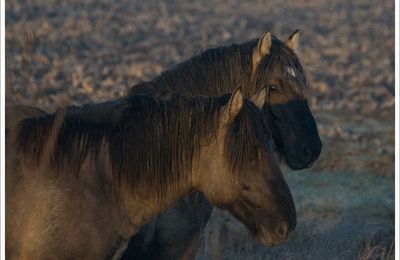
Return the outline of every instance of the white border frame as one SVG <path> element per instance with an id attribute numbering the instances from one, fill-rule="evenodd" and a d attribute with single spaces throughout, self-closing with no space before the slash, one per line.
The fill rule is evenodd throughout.
<path id="1" fill-rule="evenodd" d="M 399 110 L 399 50 L 399 1 L 395 0 L 395 87 L 395 147 L 395 259 L 399 259 L 399 216 L 400 218 L 399 211 L 399 153 L 399 115 L 400 117 Z"/>
<path id="2" fill-rule="evenodd" d="M 0 133 L 1 133 L 0 139 L 1 145 L 1 149 L 0 153 L 1 157 L 1 169 L 0 173 L 1 178 L 0 182 L 1 186 L 0 188 L 1 194 L 1 199 L 0 203 L 1 207 L 0 213 L 1 213 L 0 219 L 1 225 L 0 230 L 1 234 L 0 239 L 1 244 L 0 255 L 0 259 L 5 259 L 5 0 L 1 0 L 0 8 L 1 14 L 0 13 L 1 26 L 0 31 L 1 35 L 0 50 L 1 50 L 0 57 L 1 62 L 0 65 L 0 79 L 1 77 L 0 86 L 0 95 L 1 99 L 0 103 L 1 119 L 0 127 L 1 129 Z"/>
<path id="3" fill-rule="evenodd" d="M 1 161 L 0 165 L 1 169 L 0 189 L 1 193 L 0 207 L 0 220 L 1 224 L 0 229 L 1 234 L 0 239 L 1 244 L 0 251 L 0 259 L 5 259 L 5 0 L 0 0 L 0 33 L 1 37 L 0 46 L 0 61 L 1 59 L 0 68 L 0 113 L 1 117 L 0 128 L 0 134 L 1 149 L 0 151 Z M 399 229 L 400 225 L 399 198 L 400 195 L 399 190 L 399 183 L 400 179 L 399 174 L 399 150 L 400 146 L 399 137 L 399 101 L 400 103 L 399 94 L 400 81 L 399 76 L 399 5 L 399 1 L 395 0 L 395 102 L 395 178 L 395 259 L 399 259 Z"/>

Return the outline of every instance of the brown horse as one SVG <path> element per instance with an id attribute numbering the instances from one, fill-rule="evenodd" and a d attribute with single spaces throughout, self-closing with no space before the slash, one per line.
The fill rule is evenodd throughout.
<path id="1" fill-rule="evenodd" d="M 253 95 L 262 89 L 267 89 L 266 102 L 263 109 L 278 155 L 285 160 L 289 167 L 295 170 L 309 167 L 319 156 L 321 149 L 321 143 L 315 121 L 307 104 L 307 88 L 305 76 L 300 62 L 295 52 L 297 48 L 299 37 L 299 31 L 297 30 L 283 42 L 269 33 L 264 33 L 260 39 L 224 47 L 209 49 L 165 72 L 151 81 L 141 83 L 131 88 L 131 93 L 150 92 L 155 95 L 166 96 L 172 91 L 177 91 L 185 95 L 200 95 L 216 96 L 232 91 L 230 86 L 241 85 L 247 88 L 243 90 L 247 96 Z M 179 202 L 176 207 L 160 215 L 149 224 L 152 228 L 144 227 L 131 241 L 122 259 L 177 259 L 186 255 L 189 260 L 193 258 L 196 251 L 194 246 L 211 213 L 211 207 L 205 199 L 195 202 L 191 197 Z M 179 227 L 173 222 L 179 218 Z"/>
<path id="2" fill-rule="evenodd" d="M 297 29 L 287 40 L 281 41 L 267 32 L 261 38 L 238 44 L 206 50 L 156 77 L 150 81 L 141 83 L 131 88 L 131 92 L 141 91 L 146 87 L 150 87 L 157 96 L 168 96 L 170 92 L 177 92 L 186 96 L 200 95 L 211 96 L 219 96 L 233 91 L 235 86 L 242 86 L 245 97 L 250 97 L 263 89 L 267 90 L 266 102 L 263 108 L 277 150 L 290 168 L 296 170 L 308 167 L 317 159 L 321 151 L 321 142 L 315 121 L 310 111 L 307 101 L 308 90 L 305 75 L 301 64 L 295 52 L 297 48 L 299 37 L 299 32 Z"/>
<path id="3" fill-rule="evenodd" d="M 7 127 L 7 165 L 6 179 L 8 189 L 6 195 L 6 255 L 11 259 L 42 259 L 46 258 L 65 259 L 96 259 L 117 258 L 124 248 L 128 239 L 148 220 L 194 190 L 202 192 L 209 202 L 216 206 L 227 210 L 245 224 L 258 240 L 267 245 L 283 243 L 296 225 L 295 207 L 290 191 L 281 173 L 277 162 L 269 149 L 264 117 L 259 109 L 264 105 L 266 90 L 262 91 L 250 99 L 252 103 L 244 99 L 239 88 L 233 94 L 214 98 L 200 97 L 182 97 L 176 94 L 162 99 L 147 95 L 131 95 L 125 98 L 105 103 L 63 109 L 54 114 L 42 114 L 36 117 L 29 117 Z"/>

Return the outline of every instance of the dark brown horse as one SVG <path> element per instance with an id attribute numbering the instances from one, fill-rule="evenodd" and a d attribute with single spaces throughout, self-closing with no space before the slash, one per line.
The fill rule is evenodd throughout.
<path id="1" fill-rule="evenodd" d="M 131 93 L 151 91 L 154 95 L 167 96 L 172 91 L 177 91 L 185 95 L 202 95 L 215 96 L 232 91 L 230 86 L 241 85 L 247 87 L 243 90 L 247 96 L 252 95 L 263 89 L 267 90 L 266 102 L 263 109 L 278 154 L 283 158 L 290 168 L 295 170 L 309 167 L 319 156 L 321 149 L 321 143 L 315 121 L 307 104 L 307 88 L 305 76 L 300 62 L 295 52 L 298 44 L 299 34 L 298 29 L 285 41 L 281 41 L 269 33 L 264 33 L 260 39 L 224 47 L 209 49 L 167 71 L 150 81 L 142 83 L 132 87 Z M 176 259 L 184 257 L 192 260 L 196 251 L 196 242 L 211 213 L 211 207 L 206 200 L 194 201 L 192 197 L 179 202 L 176 207 L 160 215 L 149 224 L 151 228 L 145 227 L 131 240 L 123 259 Z M 179 218 L 179 227 L 173 222 Z"/>
<path id="2" fill-rule="evenodd" d="M 242 86 L 245 97 L 253 95 L 263 89 L 267 90 L 266 104 L 263 108 L 276 148 L 285 160 L 288 166 L 295 170 L 309 167 L 319 156 L 321 149 L 321 143 L 315 121 L 310 111 L 307 101 L 308 90 L 305 75 L 301 64 L 295 52 L 299 38 L 299 32 L 297 29 L 287 40 L 282 41 L 268 33 L 264 33 L 261 38 L 238 44 L 232 44 L 231 46 L 209 49 L 170 69 L 148 82 L 144 82 L 131 88 L 132 93 L 150 86 L 158 96 L 167 96 L 172 91 L 188 96 L 198 95 L 213 96 L 219 96 L 233 91 L 235 86 Z"/>
<path id="3" fill-rule="evenodd" d="M 277 162 L 269 149 L 264 116 L 259 109 L 264 105 L 266 90 L 252 97 L 252 103 L 244 99 L 239 89 L 232 94 L 214 98 L 200 97 L 183 97 L 174 94 L 162 99 L 146 95 L 132 95 L 112 102 L 62 109 L 54 114 L 41 113 L 35 117 L 28 117 L 7 126 L 7 165 L 6 180 L 8 189 L 6 195 L 6 254 L 9 259 L 94 259 L 117 258 L 129 239 L 148 220 L 194 190 L 202 192 L 209 202 L 216 206 L 227 210 L 244 223 L 261 242 L 267 245 L 283 243 L 296 225 L 295 207 L 290 191 L 281 173 Z"/>

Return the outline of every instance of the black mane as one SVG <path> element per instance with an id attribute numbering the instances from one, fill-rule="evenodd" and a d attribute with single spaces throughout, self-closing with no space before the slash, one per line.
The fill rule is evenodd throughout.
<path id="1" fill-rule="evenodd" d="M 127 184 L 133 188 L 140 183 L 160 187 L 159 194 L 163 194 L 165 187 L 173 187 L 183 178 L 188 177 L 183 173 L 190 171 L 193 155 L 199 151 L 201 142 L 207 142 L 208 138 L 215 137 L 218 114 L 219 109 L 228 101 L 230 95 L 215 98 L 197 97 L 183 97 L 175 94 L 166 99 L 157 98 L 149 95 L 133 95 L 115 101 L 78 107 L 69 107 L 64 110 L 64 117 L 52 151 L 49 157 L 51 161 L 50 165 L 56 170 L 66 169 L 77 174 L 85 161 L 97 158 L 100 150 L 106 148 L 114 177 L 121 184 Z M 226 159 L 232 169 L 239 173 L 248 161 L 248 154 L 265 146 L 265 142 L 259 132 L 263 130 L 263 121 L 261 113 L 252 103 L 245 101 L 245 105 L 230 127 L 225 141 L 226 147 Z M 51 133 L 57 113 L 23 119 L 20 123 L 17 135 L 17 151 L 25 156 L 27 160 L 39 165 L 46 142 Z"/>
<path id="2" fill-rule="evenodd" d="M 159 96 L 166 95 L 171 92 L 178 92 L 183 95 L 190 96 L 205 95 L 214 97 L 233 92 L 236 87 L 241 86 L 243 94 L 248 97 L 257 93 L 264 87 L 265 78 L 270 76 L 272 67 L 277 66 L 283 67 L 288 65 L 297 68 L 302 72 L 303 70 L 297 56 L 294 51 L 274 36 L 271 48 L 271 53 L 265 57 L 259 65 L 257 70 L 254 76 L 255 82 L 253 82 L 252 75 L 252 53 L 259 39 L 255 39 L 239 44 L 233 44 L 229 46 L 210 48 L 164 72 L 162 74 L 147 82 L 143 82 L 131 87 L 130 93 L 136 93 L 136 90 L 145 87 L 152 87 Z M 294 90 L 301 95 L 305 95 L 306 91 L 305 79 L 300 88 L 295 84 L 291 84 Z"/>
<path id="3" fill-rule="evenodd" d="M 244 95 L 251 90 L 246 88 L 250 86 L 249 81 L 251 74 L 251 53 L 257 41 L 255 40 L 238 45 L 234 44 L 229 46 L 217 47 L 205 50 L 200 54 L 193 57 L 164 72 L 150 81 L 146 82 L 148 86 L 152 87 L 161 95 L 166 92 L 175 91 L 188 96 L 204 95 L 211 96 L 218 96 L 232 92 L 237 86 L 243 86 Z"/>

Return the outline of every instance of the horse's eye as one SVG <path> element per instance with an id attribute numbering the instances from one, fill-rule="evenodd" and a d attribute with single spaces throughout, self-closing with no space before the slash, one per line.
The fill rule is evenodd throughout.
<path id="1" fill-rule="evenodd" d="M 269 86 L 269 91 L 272 92 L 277 90 L 277 86 L 273 84 Z"/>

